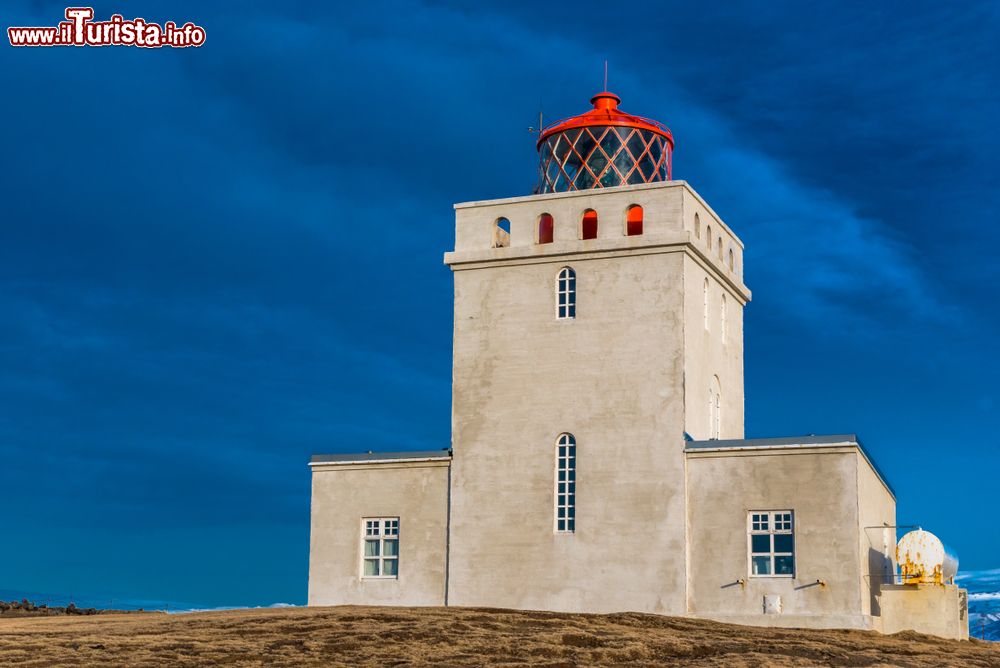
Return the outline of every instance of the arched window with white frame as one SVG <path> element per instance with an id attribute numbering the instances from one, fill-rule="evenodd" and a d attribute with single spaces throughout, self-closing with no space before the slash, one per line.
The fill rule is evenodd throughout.
<path id="1" fill-rule="evenodd" d="M 709 393 L 709 431 L 711 439 L 719 439 L 721 434 L 721 386 L 718 376 L 713 376 Z"/>
<path id="2" fill-rule="evenodd" d="M 558 274 L 556 284 L 556 303 L 557 307 L 556 311 L 557 319 L 574 319 L 576 314 L 576 277 L 575 270 L 570 267 L 563 267 Z"/>
<path id="3" fill-rule="evenodd" d="M 557 440 L 556 447 L 555 486 L 554 501 L 555 531 L 562 533 L 571 533 L 575 531 L 576 451 L 576 439 L 571 433 L 561 433 Z"/>

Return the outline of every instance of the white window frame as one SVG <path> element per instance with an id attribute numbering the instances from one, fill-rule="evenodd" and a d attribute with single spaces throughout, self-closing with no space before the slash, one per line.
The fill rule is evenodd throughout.
<path id="1" fill-rule="evenodd" d="M 360 577 L 367 580 L 372 579 L 399 579 L 399 535 L 400 517 L 364 517 L 361 522 L 360 551 Z M 374 562 L 377 566 L 377 574 L 366 574 L 366 562 Z M 377 555 L 369 555 L 365 552 L 369 541 L 377 546 Z M 395 574 L 385 574 L 385 566 L 386 562 L 394 562 L 395 568 Z M 395 542 L 395 555 L 386 555 L 386 543 Z"/>
<path id="2" fill-rule="evenodd" d="M 556 441 L 555 456 L 554 497 L 554 530 L 558 533 L 575 533 L 576 482 L 576 440 L 574 435 L 569 433 L 561 433 Z"/>
<path id="3" fill-rule="evenodd" d="M 576 271 L 571 267 L 568 266 L 560 268 L 555 285 L 556 289 L 556 318 L 560 320 L 573 320 L 576 316 Z"/>
<path id="4" fill-rule="evenodd" d="M 796 571 L 796 556 L 794 511 L 790 509 L 783 510 L 750 510 L 747 514 L 747 565 L 749 578 L 794 578 Z M 792 545 L 791 551 L 776 551 L 774 540 L 775 535 L 791 535 Z M 792 567 L 790 573 L 775 573 L 775 563 L 777 557 L 791 557 Z M 769 550 L 765 552 L 755 552 L 753 548 L 753 536 L 769 536 Z M 754 557 L 762 558 L 767 557 L 770 573 L 754 573 Z"/>

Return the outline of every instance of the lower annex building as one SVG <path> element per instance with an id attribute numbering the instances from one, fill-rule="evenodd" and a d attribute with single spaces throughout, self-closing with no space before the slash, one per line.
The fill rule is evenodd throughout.
<path id="1" fill-rule="evenodd" d="M 743 281 L 744 246 L 738 237 L 685 181 L 672 180 L 673 135 L 661 124 L 619 110 L 619 97 L 604 91 L 592 98 L 593 110 L 545 128 L 537 139 L 541 162 L 537 195 L 456 204 L 455 249 L 444 256 L 454 275 L 454 322 L 452 448 L 433 451 L 313 456 L 309 604 L 454 605 L 583 612 L 633 611 L 702 617 L 745 624 L 873 629 L 888 632 L 906 628 L 953 637 L 968 637 L 965 592 L 937 576 L 938 584 L 896 584 L 896 495 L 856 435 L 744 439 L 743 310 L 752 295 Z"/>

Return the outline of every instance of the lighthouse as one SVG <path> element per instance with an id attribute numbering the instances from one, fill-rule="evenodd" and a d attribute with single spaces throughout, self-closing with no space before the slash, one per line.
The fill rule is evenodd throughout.
<path id="1" fill-rule="evenodd" d="M 583 612 L 630 611 L 695 616 L 746 624 L 808 628 L 911 629 L 960 638 L 969 635 L 965 591 L 950 583 L 895 584 L 895 493 L 855 434 L 745 439 L 743 316 L 752 294 L 744 282 L 744 246 L 737 234 L 687 182 L 673 178 L 673 134 L 664 123 L 622 111 L 619 96 L 605 90 L 590 98 L 591 108 L 539 130 L 538 181 L 533 194 L 455 204 L 455 247 L 443 255 L 454 282 L 451 442 L 436 450 L 315 455 L 313 459 L 309 604 L 453 605 Z"/>

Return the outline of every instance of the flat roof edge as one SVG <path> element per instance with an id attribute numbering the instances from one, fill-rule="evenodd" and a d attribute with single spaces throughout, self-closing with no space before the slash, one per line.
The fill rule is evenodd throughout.
<path id="1" fill-rule="evenodd" d="M 882 471 L 868 452 L 856 434 L 832 435 L 751 439 L 700 440 L 685 442 L 684 454 L 716 452 L 766 451 L 770 450 L 819 448 L 828 447 L 855 447 L 865 460 L 893 498 L 897 499 L 895 491 Z"/>
<path id="2" fill-rule="evenodd" d="M 452 459 L 452 451 L 447 449 L 428 451 L 378 452 L 371 451 L 362 453 L 328 454 L 318 454 L 311 457 L 308 466 L 362 464 L 395 463 L 401 463 L 427 461 L 446 461 Z"/>

